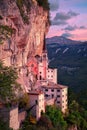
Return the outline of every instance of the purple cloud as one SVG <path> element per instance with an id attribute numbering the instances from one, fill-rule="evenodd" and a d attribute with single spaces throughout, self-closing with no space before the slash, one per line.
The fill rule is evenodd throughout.
<path id="1" fill-rule="evenodd" d="M 77 29 L 87 29 L 85 26 L 81 26 L 79 27 L 75 25 L 74 26 L 68 25 L 68 26 L 62 29 L 62 30 L 69 31 L 73 31 Z"/>
<path id="2" fill-rule="evenodd" d="M 70 11 L 66 13 L 64 12 L 57 13 L 54 19 L 55 20 L 60 20 L 58 19 L 62 20 L 66 20 L 71 19 L 71 18 L 76 16 L 80 14 L 77 13 L 72 11 Z"/>
<path id="3" fill-rule="evenodd" d="M 70 11 L 66 13 L 64 12 L 56 13 L 56 15 L 52 21 L 51 20 L 51 25 L 64 25 L 68 24 L 67 21 L 68 20 L 79 15 L 78 13 L 71 11 Z"/>
<path id="4" fill-rule="evenodd" d="M 72 39 L 74 35 L 70 33 L 65 32 L 65 33 L 62 34 L 62 36 L 68 38 L 72 37 Z"/>

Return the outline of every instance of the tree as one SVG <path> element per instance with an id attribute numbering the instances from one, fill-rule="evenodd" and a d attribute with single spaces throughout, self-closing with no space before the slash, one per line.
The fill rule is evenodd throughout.
<path id="1" fill-rule="evenodd" d="M 86 130 L 87 128 L 87 120 L 86 122 L 87 117 L 86 119 L 87 115 L 86 117 L 87 112 L 74 100 L 73 100 L 71 104 L 69 106 L 69 113 L 66 118 L 65 118 L 68 124 L 68 126 L 76 126 L 78 130 Z"/>
<path id="2" fill-rule="evenodd" d="M 19 99 L 19 109 L 25 108 L 26 109 L 30 108 L 29 107 L 29 97 L 27 93 L 24 93 Z"/>
<path id="3" fill-rule="evenodd" d="M 49 129 L 53 128 L 52 123 L 48 116 L 43 114 L 37 123 L 38 127 L 39 126 L 45 127 L 45 129 Z"/>
<path id="4" fill-rule="evenodd" d="M 46 114 L 50 119 L 52 122 L 54 127 L 56 127 L 60 130 L 65 130 L 67 126 L 66 120 L 65 122 L 62 114 L 60 110 L 54 106 L 47 106 L 46 109 Z"/>
<path id="5" fill-rule="evenodd" d="M 78 112 L 80 108 L 80 106 L 74 99 L 69 106 L 69 110 L 71 113 L 75 111 L 77 111 Z"/>
<path id="6" fill-rule="evenodd" d="M 40 7 L 41 6 L 42 6 L 44 10 L 49 10 L 50 9 L 48 0 L 43 0 L 45 1 L 41 0 L 37 0 L 37 1 Z"/>
<path id="7" fill-rule="evenodd" d="M 14 130 L 10 128 L 9 128 L 6 122 L 2 121 L 2 119 L 0 119 L 0 130 Z"/>
<path id="8" fill-rule="evenodd" d="M 0 61 L 0 100 L 4 103 L 11 103 L 11 101 L 15 101 L 17 99 L 17 95 L 18 96 L 21 89 L 19 84 L 17 82 L 17 78 L 18 78 L 16 70 L 11 67 L 8 67 L 4 66 Z"/>
<path id="9" fill-rule="evenodd" d="M 6 40 L 11 37 L 12 34 L 15 33 L 15 29 L 10 27 L 6 25 L 0 25 L 0 44 L 3 44 L 5 40 Z M 3 18 L 2 17 L 2 19 L 3 19 Z"/>

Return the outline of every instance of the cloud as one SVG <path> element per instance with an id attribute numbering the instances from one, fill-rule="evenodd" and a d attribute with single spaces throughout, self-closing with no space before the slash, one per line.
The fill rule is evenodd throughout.
<path id="1" fill-rule="evenodd" d="M 72 37 L 72 39 L 74 35 L 70 33 L 65 32 L 65 33 L 62 34 L 62 36 L 68 38 Z"/>
<path id="2" fill-rule="evenodd" d="M 59 20 L 55 21 L 57 20 L 53 20 L 52 22 L 51 20 L 51 25 L 66 25 L 68 23 L 65 21 Z"/>
<path id="3" fill-rule="evenodd" d="M 80 26 L 79 29 L 87 29 L 87 27 L 83 26 Z"/>
<path id="4" fill-rule="evenodd" d="M 49 0 L 50 7 L 50 11 L 54 11 L 58 10 L 59 6 L 58 0 Z"/>
<path id="5" fill-rule="evenodd" d="M 74 26 L 68 25 L 68 26 L 62 29 L 62 30 L 69 31 L 73 31 L 77 29 L 87 29 L 85 26 L 81 26 L 79 27 L 75 25 Z"/>
<path id="6" fill-rule="evenodd" d="M 78 13 L 71 11 L 70 11 L 66 13 L 64 12 L 56 13 L 56 15 L 52 21 L 51 20 L 51 25 L 64 25 L 68 24 L 67 21 L 68 20 L 79 15 Z M 69 26 L 69 28 L 70 28 L 70 27 Z M 72 29 L 72 28 L 71 27 L 71 29 Z"/>
<path id="7" fill-rule="evenodd" d="M 72 11 L 70 11 L 66 13 L 64 12 L 57 13 L 54 19 L 55 20 L 67 20 L 71 19 L 71 18 L 76 16 L 80 14 L 77 13 Z"/>
<path id="8" fill-rule="evenodd" d="M 76 24 L 75 26 L 74 26 L 69 25 L 62 30 L 71 31 L 78 29 L 77 28 Z"/>

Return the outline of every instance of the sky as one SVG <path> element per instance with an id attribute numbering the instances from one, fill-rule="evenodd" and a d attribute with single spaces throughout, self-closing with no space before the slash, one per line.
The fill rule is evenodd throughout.
<path id="1" fill-rule="evenodd" d="M 87 41 L 87 0 L 49 0 L 50 6 L 50 17 L 51 25 L 49 29 L 49 31 L 47 35 L 47 37 L 59 36 L 63 36 L 70 39 L 74 40 Z"/>

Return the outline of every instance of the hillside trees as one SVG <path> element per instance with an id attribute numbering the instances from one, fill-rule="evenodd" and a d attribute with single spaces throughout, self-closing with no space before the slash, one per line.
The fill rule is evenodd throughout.
<path id="1" fill-rule="evenodd" d="M 0 130 L 14 130 L 10 128 L 9 127 L 6 122 L 2 121 L 2 119 L 0 119 Z"/>
<path id="2" fill-rule="evenodd" d="M 59 109 L 54 106 L 47 106 L 46 109 L 46 114 L 50 119 L 51 120 L 54 127 L 58 128 L 58 130 L 66 130 L 67 126 L 67 125 L 66 121 L 64 121 L 63 115 Z"/>
<path id="3" fill-rule="evenodd" d="M 10 103 L 11 101 L 15 101 L 16 100 L 19 93 L 20 91 L 21 93 L 21 89 L 20 86 L 17 82 L 17 78 L 18 78 L 16 70 L 11 67 L 8 67 L 4 66 L 0 61 L 0 100 L 4 103 Z"/>
<path id="4" fill-rule="evenodd" d="M 71 126 L 76 126 L 78 130 L 86 130 L 87 128 L 87 115 L 86 117 L 87 111 L 80 106 L 74 99 L 70 104 L 69 107 L 69 113 L 66 117 L 65 120 L 67 121 L 68 127 Z"/>

